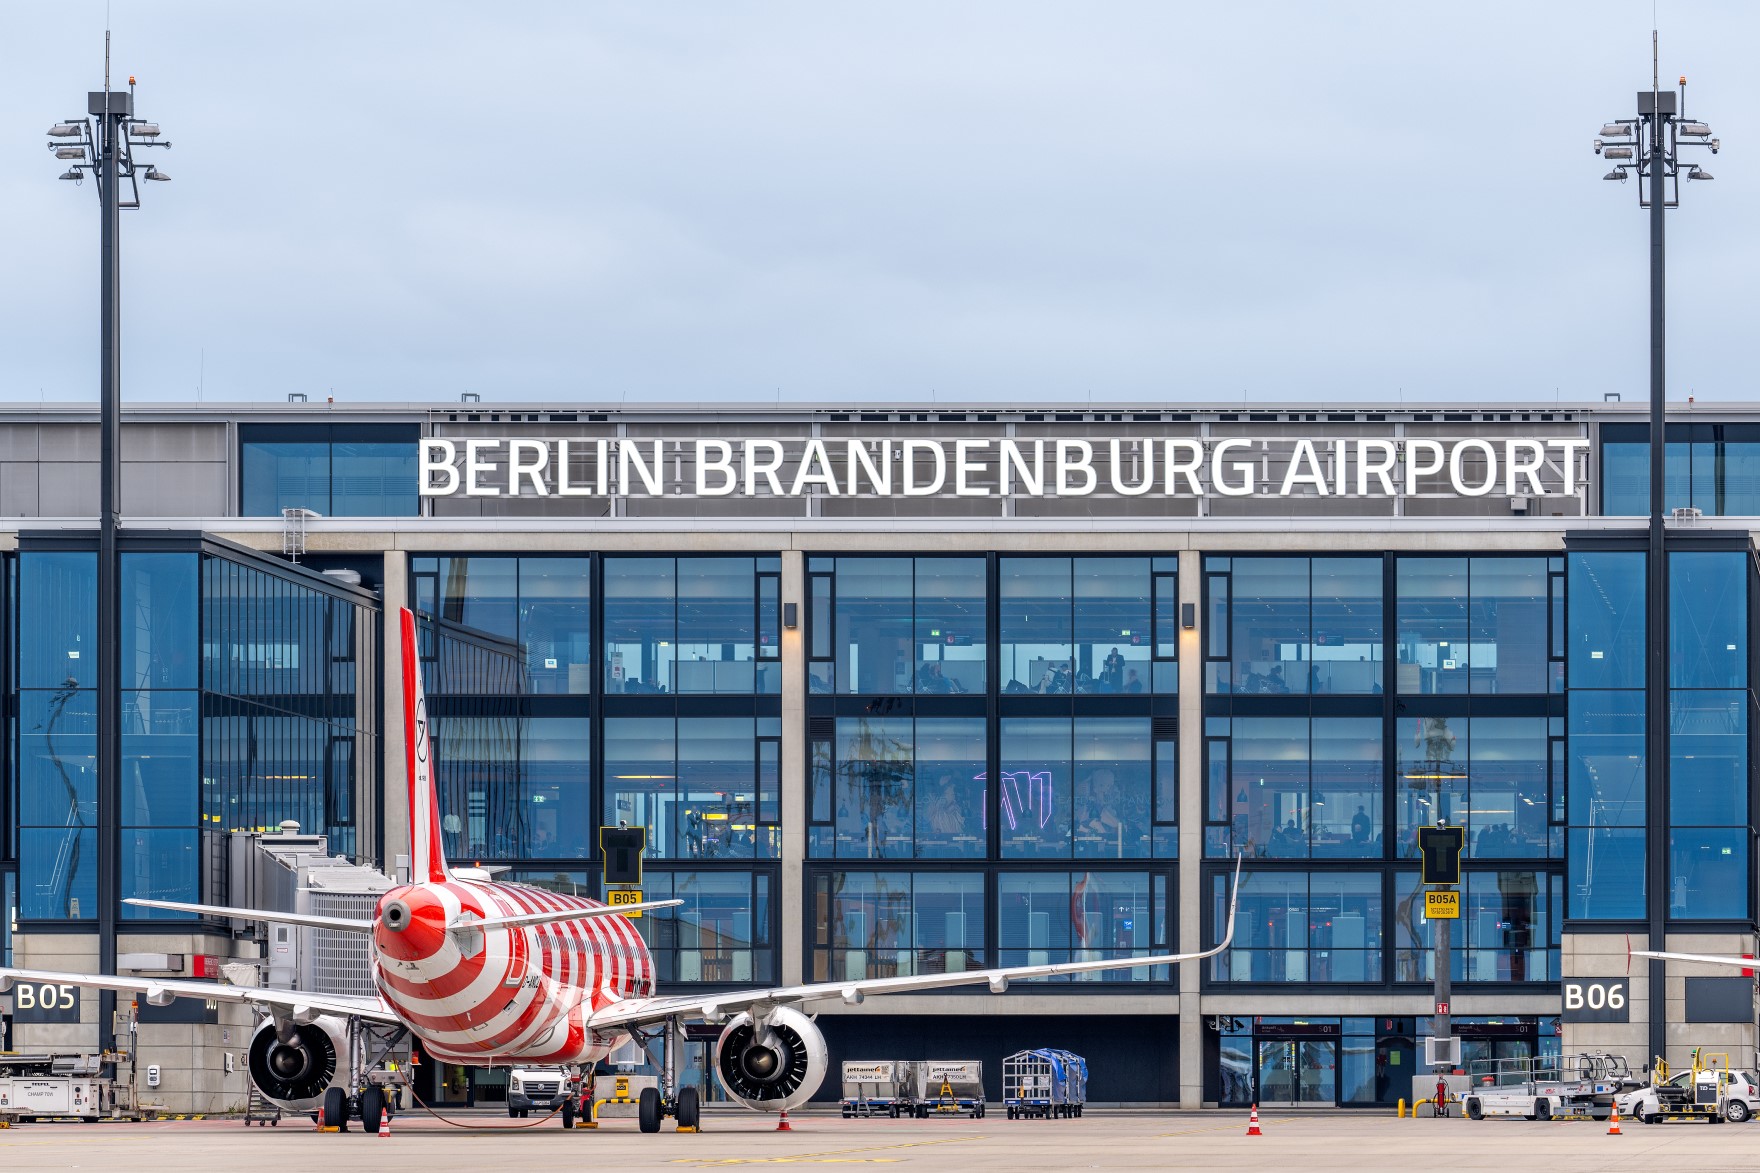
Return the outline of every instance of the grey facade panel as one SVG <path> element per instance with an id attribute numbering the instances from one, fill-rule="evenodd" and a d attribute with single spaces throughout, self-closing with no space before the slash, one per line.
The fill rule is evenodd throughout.
<path id="1" fill-rule="evenodd" d="M 125 513 L 143 517 L 209 517 L 226 515 L 229 503 L 227 465 L 223 462 L 204 462 L 171 460 L 137 461 L 125 459 L 122 468 L 122 489 Z"/>
<path id="2" fill-rule="evenodd" d="M 95 459 L 88 462 L 44 462 L 38 465 L 40 502 L 44 508 L 43 516 L 68 517 L 95 516 L 98 508 L 98 466 Z"/>
<path id="3" fill-rule="evenodd" d="M 1755 1018 L 1754 981 L 1747 977 L 1706 976 L 1685 978 L 1685 1019 L 1691 1023 L 1733 1023 L 1752 1024 Z"/>
<path id="4" fill-rule="evenodd" d="M 45 462 L 60 461 L 86 461 L 95 462 L 100 459 L 100 441 L 99 428 L 95 422 L 90 424 L 53 422 L 39 425 L 39 458 Z"/>
<path id="5" fill-rule="evenodd" d="M 35 462 L 40 456 L 40 426 L 34 423 L 0 423 L 0 462 L 19 461 Z"/>
<path id="6" fill-rule="evenodd" d="M 0 517 L 40 517 L 39 466 L 34 462 L 17 462 L 0 462 Z"/>
<path id="7" fill-rule="evenodd" d="M 123 426 L 121 438 L 121 455 L 124 462 L 186 461 L 227 462 L 227 429 L 223 421 L 210 424 L 179 423 L 157 424 L 135 423 Z"/>

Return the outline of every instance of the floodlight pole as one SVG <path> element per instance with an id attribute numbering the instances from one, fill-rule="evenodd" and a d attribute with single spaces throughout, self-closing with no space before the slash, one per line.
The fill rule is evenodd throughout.
<path id="1" fill-rule="evenodd" d="M 1624 181 L 1629 173 L 1637 173 L 1639 205 L 1649 213 L 1650 375 L 1649 428 L 1649 518 L 1646 561 L 1645 748 L 1646 851 L 1644 873 L 1645 927 L 1652 950 L 1666 948 L 1670 887 L 1669 837 L 1666 833 L 1669 806 L 1670 660 L 1668 549 L 1666 523 L 1666 281 L 1665 212 L 1678 204 L 1683 168 L 1689 181 L 1713 178 L 1698 166 L 1680 163 L 1681 146 L 1707 146 L 1715 155 L 1720 144 L 1705 124 L 1684 119 L 1684 75 L 1678 92 L 1661 90 L 1656 34 L 1653 30 L 1653 88 L 1637 93 L 1637 117 L 1608 124 L 1602 131 L 1611 138 L 1632 138 L 1631 147 L 1596 139 L 1595 150 L 1619 161 L 1604 179 Z M 1666 966 L 1662 959 L 1649 960 L 1648 1046 L 1653 1058 L 1666 1056 L 1667 1032 Z"/>
<path id="2" fill-rule="evenodd" d="M 120 514 L 120 210 L 139 207 L 139 178 L 162 181 L 169 177 L 149 166 L 138 176 L 134 148 L 171 145 L 159 139 L 159 127 L 134 118 L 133 76 L 127 92 L 111 90 L 109 67 L 109 40 L 106 32 L 104 90 L 88 92 L 87 117 L 58 123 L 48 133 L 57 158 L 74 159 L 62 179 L 81 180 L 88 175 L 96 180 L 100 202 L 100 449 L 96 583 L 96 826 L 94 830 L 96 912 L 99 972 L 114 973 L 117 966 L 117 938 L 120 901 L 121 641 L 119 540 Z M 98 1038 L 100 1052 L 111 1056 L 116 1050 L 116 991 L 98 991 Z M 130 186 L 127 199 L 121 190 L 124 181 Z"/>

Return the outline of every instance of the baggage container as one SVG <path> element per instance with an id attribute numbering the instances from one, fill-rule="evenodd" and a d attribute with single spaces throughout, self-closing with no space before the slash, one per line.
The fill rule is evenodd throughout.
<path id="1" fill-rule="evenodd" d="M 1017 1052 L 1003 1060 L 1004 1105 L 1008 1118 L 1068 1118 L 1081 1116 L 1086 1097 L 1087 1067 L 1085 1059 L 1069 1051 L 1048 1048 Z"/>
<path id="2" fill-rule="evenodd" d="M 909 1064 L 910 1076 L 907 1082 L 914 1116 L 925 1118 L 934 1114 L 967 1114 L 982 1119 L 987 1110 L 983 1085 L 983 1067 L 980 1061 L 929 1060 Z"/>
<path id="3" fill-rule="evenodd" d="M 910 1101 L 905 1079 L 908 1065 L 892 1061 L 844 1061 L 841 1068 L 842 1094 L 841 1108 L 843 1117 L 886 1115 L 894 1119 L 909 1112 Z"/>

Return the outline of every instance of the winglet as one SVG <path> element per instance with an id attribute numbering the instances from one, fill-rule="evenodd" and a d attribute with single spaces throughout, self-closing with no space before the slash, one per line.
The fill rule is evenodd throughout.
<path id="1" fill-rule="evenodd" d="M 433 783 L 428 717 L 421 679 L 414 614 L 407 608 L 400 608 L 404 701 L 406 762 L 409 785 L 409 811 L 411 843 L 412 879 L 421 882 L 444 882 L 451 876 L 444 854 L 437 795 Z"/>
<path id="2" fill-rule="evenodd" d="M 1229 910 L 1224 934 L 1215 950 L 1219 953 L 1230 944 L 1234 933 L 1239 891 L 1240 877 L 1244 853 L 1237 855 L 1237 862 L 1232 884 Z"/>
<path id="3" fill-rule="evenodd" d="M 1632 957 L 1632 953 L 1629 933 L 1625 936 L 1626 959 L 1627 963 L 1625 970 L 1629 976 Z"/>

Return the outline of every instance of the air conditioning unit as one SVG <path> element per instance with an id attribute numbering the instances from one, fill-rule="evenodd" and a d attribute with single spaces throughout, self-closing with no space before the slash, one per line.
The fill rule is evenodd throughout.
<path id="1" fill-rule="evenodd" d="M 1517 494 L 1509 497 L 1509 508 L 1512 515 L 1526 515 L 1531 509 L 1531 496 L 1524 494 Z"/>

